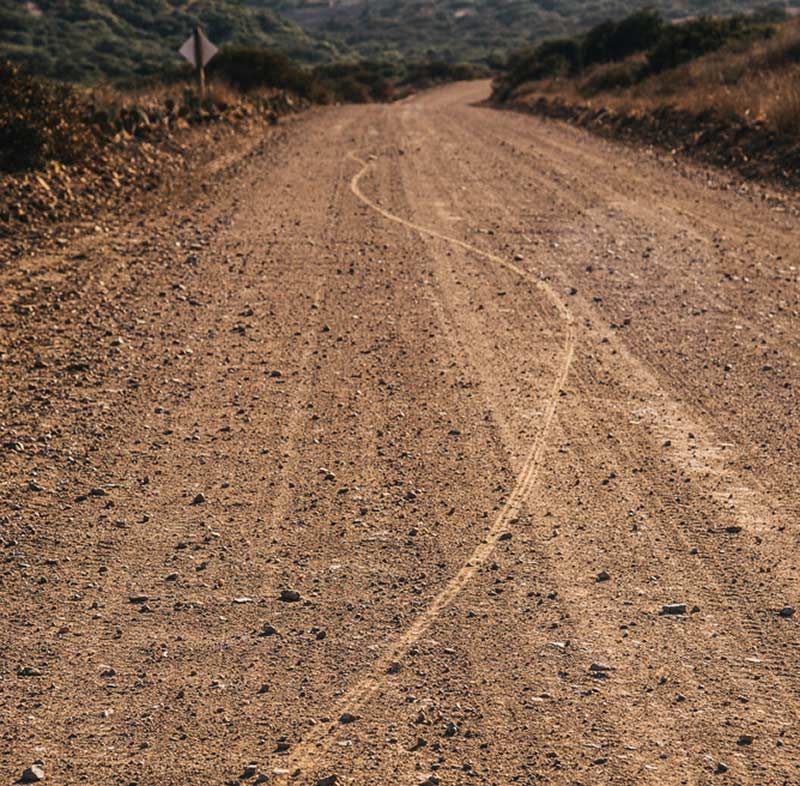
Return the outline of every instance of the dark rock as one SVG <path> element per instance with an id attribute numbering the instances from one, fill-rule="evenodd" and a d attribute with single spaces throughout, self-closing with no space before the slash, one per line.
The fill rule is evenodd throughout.
<path id="1" fill-rule="evenodd" d="M 34 764 L 24 770 L 20 779 L 20 782 L 25 783 L 35 783 L 44 780 L 45 776 L 44 770 L 40 764 Z"/>

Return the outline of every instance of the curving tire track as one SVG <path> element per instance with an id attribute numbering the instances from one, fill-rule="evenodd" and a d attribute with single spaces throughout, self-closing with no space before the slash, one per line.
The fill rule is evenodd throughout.
<path id="1" fill-rule="evenodd" d="M 560 368 L 549 395 L 542 426 L 523 463 L 515 486 L 481 543 L 475 548 L 463 565 L 425 610 L 401 636 L 395 640 L 372 666 L 368 674 L 341 698 L 334 715 L 357 713 L 383 685 L 388 668 L 427 631 L 441 613 L 464 589 L 481 565 L 491 557 L 502 533 L 519 513 L 535 487 L 547 444 L 547 440 L 561 392 L 565 385 L 575 351 L 576 333 L 573 317 L 554 289 L 516 264 L 464 242 L 398 216 L 386 210 L 365 195 L 360 186 L 360 181 L 370 168 L 370 164 L 351 152 L 347 156 L 362 167 L 351 179 L 349 188 L 360 201 L 389 221 L 399 224 L 419 233 L 459 247 L 509 270 L 534 285 L 557 310 L 564 325 L 563 353 Z M 326 740 L 339 726 L 334 720 L 318 726 L 299 743 L 290 756 L 288 769 L 292 776 L 299 775 L 311 767 L 326 750 Z"/>

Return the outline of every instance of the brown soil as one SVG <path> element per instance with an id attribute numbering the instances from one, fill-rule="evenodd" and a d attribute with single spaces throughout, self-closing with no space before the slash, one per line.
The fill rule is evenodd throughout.
<path id="1" fill-rule="evenodd" d="M 796 133 L 780 133 L 759 122 L 749 122 L 711 110 L 701 114 L 666 106 L 656 109 L 639 109 L 623 110 L 572 103 L 557 97 L 531 96 L 511 102 L 507 108 L 566 121 L 588 129 L 601 136 L 641 144 L 654 145 L 675 155 L 734 170 L 748 179 L 771 182 L 796 191 L 800 190 L 800 142 Z"/>
<path id="2" fill-rule="evenodd" d="M 48 783 L 157 786 L 268 782 L 300 784 L 794 784 L 800 782 L 798 620 L 780 609 L 798 604 L 798 282 L 798 206 L 699 170 L 681 169 L 559 123 L 473 106 L 488 94 L 488 83 L 447 87 L 398 104 L 316 110 L 294 124 L 291 135 L 215 175 L 191 208 L 178 204 L 77 235 L 55 251 L 32 250 L 2 271 L 2 547 L 0 551 L 0 773 L 7 784 L 40 759 Z"/>

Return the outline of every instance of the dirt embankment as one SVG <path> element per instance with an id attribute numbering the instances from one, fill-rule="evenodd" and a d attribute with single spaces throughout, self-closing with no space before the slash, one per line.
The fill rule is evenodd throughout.
<path id="1" fill-rule="evenodd" d="M 265 130 L 287 117 L 308 108 L 308 103 L 279 90 L 261 106 L 242 101 L 230 105 L 173 114 L 132 107 L 104 120 L 114 134 L 92 159 L 78 165 L 65 165 L 52 162 L 42 168 L 13 173 L 0 173 L 0 237 L 13 254 L 33 242 L 63 239 L 67 222 L 95 217 L 99 220 L 122 209 L 132 214 L 140 210 L 150 210 L 158 200 L 169 200 L 190 188 L 202 188 L 202 182 L 194 182 L 205 168 L 223 166 L 235 154 L 240 154 L 263 138 Z"/>
<path id="2" fill-rule="evenodd" d="M 665 106 L 654 110 L 617 110 L 572 103 L 557 97 L 538 96 L 520 99 L 506 104 L 495 103 L 498 107 L 566 121 L 588 129 L 602 137 L 652 145 L 706 163 L 733 169 L 749 179 L 777 183 L 795 190 L 800 188 L 800 138 L 771 130 L 761 123 L 727 118 L 713 111 L 698 114 Z"/>

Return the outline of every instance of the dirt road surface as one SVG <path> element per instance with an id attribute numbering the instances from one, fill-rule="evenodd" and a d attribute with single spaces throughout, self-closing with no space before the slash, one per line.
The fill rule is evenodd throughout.
<path id="1" fill-rule="evenodd" d="M 314 110 L 283 137 L 215 174 L 192 207 L 155 205 L 141 220 L 90 221 L 52 249 L 6 261 L 2 269 L 2 547 L 0 551 L 0 780 L 9 784 L 39 760 L 48 783 L 136 786 L 272 782 L 284 784 L 693 784 L 800 784 L 800 682 L 798 632 L 800 593 L 798 213 L 791 200 L 595 138 L 563 125 L 479 106 L 486 82 L 441 88 L 399 104 Z"/>

